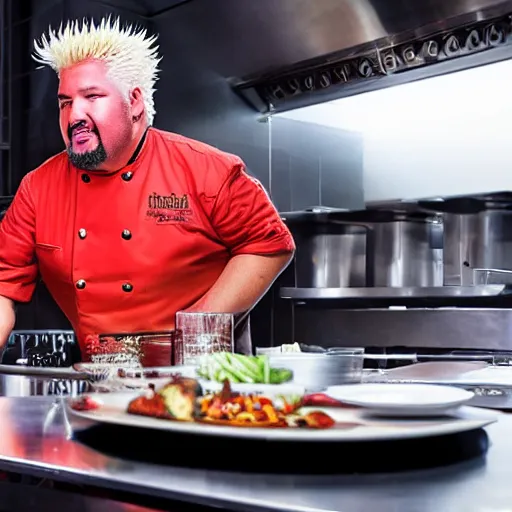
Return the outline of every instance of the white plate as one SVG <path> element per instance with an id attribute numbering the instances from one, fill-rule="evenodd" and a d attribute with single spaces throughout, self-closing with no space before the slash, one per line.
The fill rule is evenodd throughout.
<path id="1" fill-rule="evenodd" d="M 92 411 L 75 411 L 69 406 L 72 399 L 67 399 L 69 414 L 100 424 L 109 424 L 158 430 L 185 434 L 235 437 L 250 439 L 304 442 L 349 442 L 405 439 L 437 436 L 477 429 L 497 421 L 498 413 L 470 407 L 460 408 L 453 416 L 440 419 L 405 420 L 401 419 L 391 420 L 365 417 L 360 409 L 334 408 L 314 408 L 314 410 L 322 410 L 339 422 L 356 423 L 360 425 L 349 429 L 335 427 L 323 430 L 292 428 L 271 429 L 218 426 L 187 422 L 178 422 L 128 414 L 125 412 L 129 402 L 141 393 L 90 394 L 92 398 L 101 402 L 100 408 Z"/>
<path id="2" fill-rule="evenodd" d="M 366 384 L 342 386 L 333 386 L 327 389 L 326 394 L 344 403 L 365 408 L 374 414 L 400 416 L 436 416 L 450 413 L 474 397 L 473 393 L 456 387 L 422 384 Z"/>

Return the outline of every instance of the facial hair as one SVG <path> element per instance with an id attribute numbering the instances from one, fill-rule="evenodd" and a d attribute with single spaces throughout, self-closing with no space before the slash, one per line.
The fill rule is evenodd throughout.
<path id="1" fill-rule="evenodd" d="M 67 148 L 67 154 L 72 164 L 79 169 L 89 171 L 98 169 L 101 164 L 105 162 L 107 158 L 107 154 L 98 132 L 95 128 L 91 131 L 98 137 L 98 145 L 94 150 L 80 153 L 74 152 L 72 148 L 71 135 L 71 130 L 69 130 L 69 136 L 70 142 Z"/>

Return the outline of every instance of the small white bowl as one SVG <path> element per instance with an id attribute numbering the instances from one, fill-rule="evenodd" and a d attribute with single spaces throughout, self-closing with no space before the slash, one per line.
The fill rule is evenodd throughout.
<path id="1" fill-rule="evenodd" d="M 289 353 L 269 354 L 270 366 L 274 368 L 286 368 L 293 372 L 292 383 L 303 386 L 309 391 L 323 390 L 329 386 L 360 383 L 362 379 L 364 356 L 364 348 L 341 348 L 324 353 Z"/>

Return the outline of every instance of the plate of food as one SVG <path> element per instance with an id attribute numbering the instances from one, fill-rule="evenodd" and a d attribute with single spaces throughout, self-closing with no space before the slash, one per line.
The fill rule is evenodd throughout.
<path id="1" fill-rule="evenodd" d="M 163 430 L 172 433 L 233 437 L 263 440 L 337 442 L 386 440 L 443 435 L 481 428 L 497 420 L 496 413 L 469 407 L 461 408 L 456 414 L 442 418 L 414 420 L 397 419 L 393 420 L 364 417 L 360 408 L 347 405 L 324 394 L 296 395 L 283 393 L 284 388 L 277 386 L 267 393 L 250 392 L 246 387 L 243 391 L 238 390 L 226 380 L 219 391 L 204 390 L 199 380 L 190 377 L 174 376 L 160 387 L 150 386 L 145 391 L 101 394 L 94 393 L 67 400 L 67 408 L 72 415 L 99 424 L 110 424 L 147 429 Z"/>

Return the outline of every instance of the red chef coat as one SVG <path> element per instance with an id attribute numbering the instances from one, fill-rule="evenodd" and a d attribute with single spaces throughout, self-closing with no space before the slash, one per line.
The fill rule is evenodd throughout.
<path id="1" fill-rule="evenodd" d="M 0 225 L 0 294 L 18 302 L 28 302 L 32 296 L 39 273 L 56 301 L 70 321 L 83 348 L 85 338 L 88 334 L 166 330 L 174 327 L 175 313 L 191 306 L 211 288 L 232 256 L 240 254 L 273 254 L 294 250 L 293 239 L 261 185 L 247 174 L 240 159 L 199 142 L 184 137 L 150 128 L 140 152 L 134 162 L 116 173 L 85 172 L 73 167 L 64 151 L 24 177 L 12 204 Z"/>

